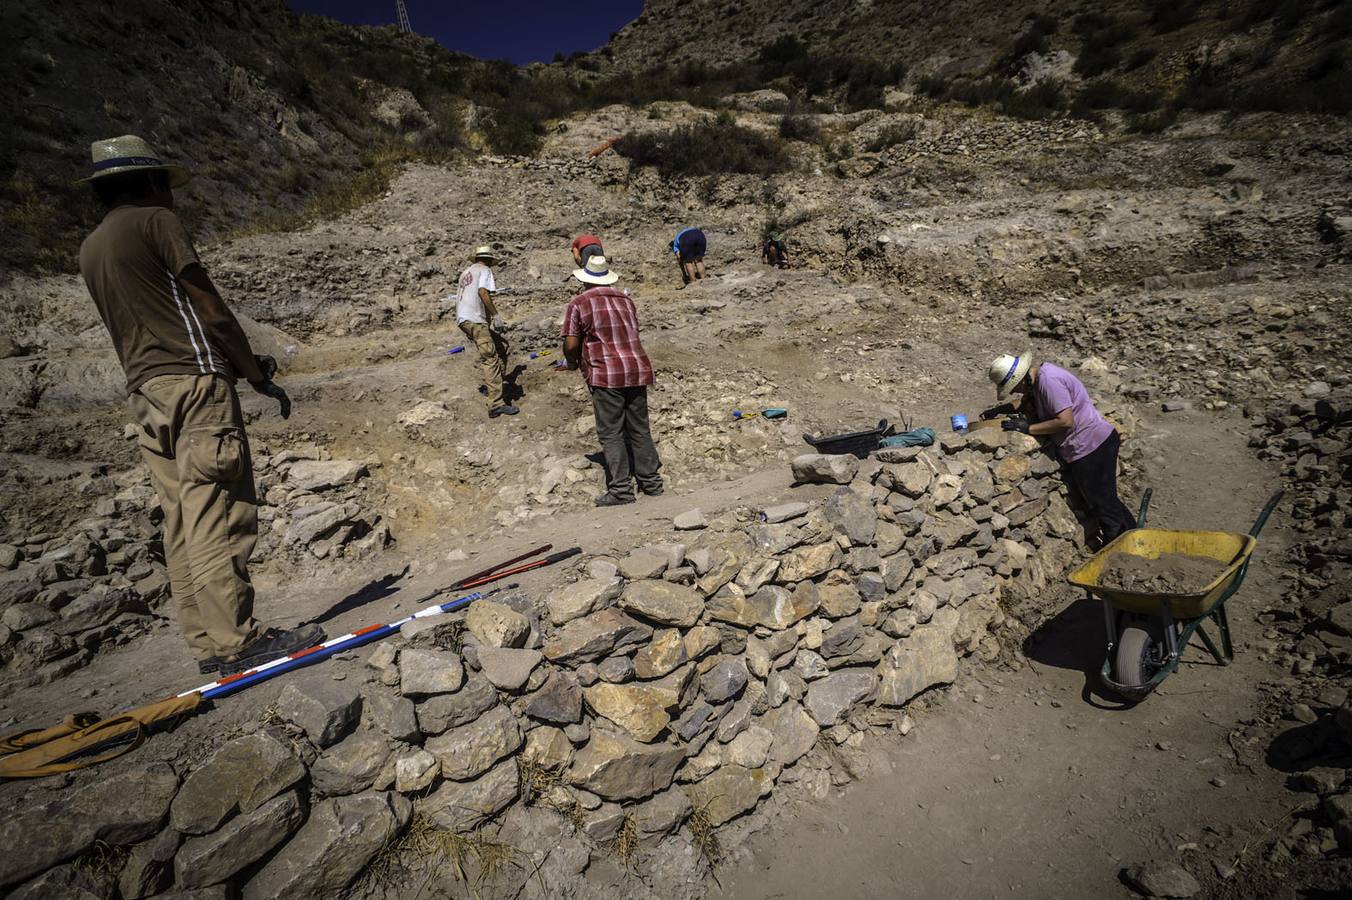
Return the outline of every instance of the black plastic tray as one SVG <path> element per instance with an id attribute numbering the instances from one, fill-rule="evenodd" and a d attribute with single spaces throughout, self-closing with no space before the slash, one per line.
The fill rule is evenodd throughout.
<path id="1" fill-rule="evenodd" d="M 887 420 L 883 418 L 875 429 L 830 436 L 815 437 L 807 433 L 802 434 L 804 441 L 822 454 L 849 454 L 863 459 L 877 449 L 883 437 L 887 436 L 893 431 Z"/>

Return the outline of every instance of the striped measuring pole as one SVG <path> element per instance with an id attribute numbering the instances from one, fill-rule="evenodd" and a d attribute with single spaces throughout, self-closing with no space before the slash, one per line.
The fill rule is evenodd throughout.
<path id="1" fill-rule="evenodd" d="M 416 619 L 449 613 L 497 592 L 517 588 L 515 583 L 487 592 L 477 592 L 454 599 L 442 604 L 434 604 L 396 621 L 384 624 L 374 624 L 350 633 L 332 638 L 322 643 L 176 695 L 181 697 L 198 692 L 204 700 L 220 698 L 289 671 L 317 662 L 344 650 L 355 648 L 398 632 L 403 625 Z"/>

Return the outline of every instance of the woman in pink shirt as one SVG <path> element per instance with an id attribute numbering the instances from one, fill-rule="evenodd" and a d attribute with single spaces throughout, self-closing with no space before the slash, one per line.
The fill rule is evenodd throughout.
<path id="1" fill-rule="evenodd" d="M 1005 420 L 1003 428 L 1050 439 L 1064 465 L 1067 480 L 1080 496 L 1090 520 L 1086 537 L 1092 541 L 1096 530 L 1100 546 L 1105 545 L 1127 530 L 1136 527 L 1135 518 L 1119 497 L 1116 480 L 1120 438 L 1115 428 L 1096 410 L 1082 382 L 1069 372 L 1049 363 L 1033 364 L 1027 353 L 1017 356 L 1004 355 L 993 361 L 988 374 L 997 389 L 997 397 L 1008 404 L 982 413 L 985 419 L 1005 410 L 1023 413 Z"/>

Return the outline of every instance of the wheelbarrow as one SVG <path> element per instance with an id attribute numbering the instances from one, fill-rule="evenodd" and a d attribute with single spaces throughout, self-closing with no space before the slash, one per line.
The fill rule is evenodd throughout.
<path id="1" fill-rule="evenodd" d="M 1102 685 L 1129 700 L 1141 701 L 1178 668 L 1182 653 L 1195 634 L 1221 667 L 1230 664 L 1234 655 L 1229 623 L 1224 604 L 1242 585 L 1259 533 L 1282 496 L 1281 490 L 1268 499 L 1248 534 L 1205 531 L 1182 531 L 1145 528 L 1145 521 L 1153 490 L 1147 489 L 1141 501 L 1136 529 L 1124 532 L 1067 576 L 1069 582 L 1102 601 L 1108 640 L 1106 657 L 1100 673 Z M 1100 583 L 1109 558 L 1117 552 L 1153 560 L 1165 554 L 1176 553 L 1213 559 L 1226 564 L 1226 568 L 1202 589 L 1189 593 L 1169 593 L 1128 590 Z M 1219 648 L 1203 624 L 1214 623 L 1220 642 Z"/>

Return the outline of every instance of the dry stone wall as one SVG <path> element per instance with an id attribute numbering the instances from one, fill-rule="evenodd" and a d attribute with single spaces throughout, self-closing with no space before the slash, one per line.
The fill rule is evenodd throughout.
<path id="1" fill-rule="evenodd" d="M 850 780 L 840 752 L 861 746 L 869 727 L 889 723 L 906 733 L 906 706 L 926 690 L 955 681 L 965 656 L 996 657 L 1005 594 L 1039 590 L 1070 561 L 1078 524 L 1065 501 L 1055 463 L 1026 435 L 983 430 L 924 449 L 883 449 L 874 460 L 809 456 L 793 462 L 799 477 L 841 484 L 823 500 L 681 518 L 669 540 L 579 563 L 574 581 L 544 597 L 512 592 L 480 600 L 464 612 L 408 623 L 400 637 L 365 650 L 364 679 L 321 666 L 294 674 L 257 730 L 229 740 L 190 767 L 151 762 L 112 781 L 94 778 L 57 802 L 20 806 L 0 827 L 0 885 L 69 885 L 91 873 L 70 863 L 97 841 L 128 848 L 120 872 L 105 872 L 125 898 L 225 885 L 246 897 L 334 897 L 406 834 L 470 834 L 521 809 L 556 817 L 560 836 L 519 849 L 538 873 L 525 890 L 558 895 L 617 840 L 658 847 L 684 842 L 688 867 L 699 868 L 690 837 L 748 814 L 777 787 L 797 783 L 811 792 Z M 130 791 L 116 785 L 128 779 L 149 787 Z M 71 823 L 66 809 L 88 811 Z"/>

